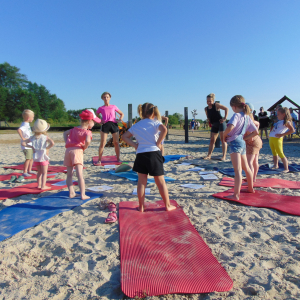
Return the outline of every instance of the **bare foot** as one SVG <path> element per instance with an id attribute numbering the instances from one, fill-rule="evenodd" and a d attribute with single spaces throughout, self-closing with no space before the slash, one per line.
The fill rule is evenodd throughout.
<path id="1" fill-rule="evenodd" d="M 224 198 L 235 200 L 239 200 L 239 194 L 238 196 L 233 194 L 228 196 L 227 196 Z"/>
<path id="2" fill-rule="evenodd" d="M 70 190 L 69 194 L 69 198 L 73 198 L 76 197 L 76 193 L 73 191 L 71 192 Z"/>
<path id="3" fill-rule="evenodd" d="M 251 189 L 250 190 L 248 186 L 248 191 L 246 192 L 251 193 L 255 193 L 255 190 L 253 188 Z"/>
<path id="4" fill-rule="evenodd" d="M 253 178 L 253 182 L 256 182 L 256 178 Z"/>
<path id="5" fill-rule="evenodd" d="M 288 173 L 289 171 L 289 169 L 282 171 L 282 173 Z"/>
<path id="6" fill-rule="evenodd" d="M 226 161 L 226 157 L 223 157 L 219 160 L 222 161 Z"/>
<path id="7" fill-rule="evenodd" d="M 278 169 L 280 167 L 276 166 L 274 166 L 270 169 Z"/>
<path id="8" fill-rule="evenodd" d="M 85 200 L 90 199 L 90 197 L 86 195 L 82 195 L 81 198 L 81 200 Z"/>
<path id="9" fill-rule="evenodd" d="M 101 161 L 99 161 L 95 164 L 97 165 L 101 165 Z"/>
<path id="10" fill-rule="evenodd" d="M 41 187 L 41 190 L 48 190 L 52 188 L 48 186 L 47 186 L 43 187 Z"/>
<path id="11" fill-rule="evenodd" d="M 167 207 L 166 206 L 166 211 L 171 211 L 176 209 L 176 206 L 171 205 Z"/>
<path id="12" fill-rule="evenodd" d="M 211 156 L 207 156 L 202 159 L 206 160 L 210 160 L 211 158 Z"/>
<path id="13" fill-rule="evenodd" d="M 144 207 L 143 206 L 141 207 L 137 207 L 136 209 L 141 212 L 143 213 L 144 211 Z"/>

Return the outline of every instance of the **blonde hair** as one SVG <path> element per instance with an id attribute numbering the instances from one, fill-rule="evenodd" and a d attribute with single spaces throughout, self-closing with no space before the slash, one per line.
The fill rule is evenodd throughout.
<path id="1" fill-rule="evenodd" d="M 286 124 L 290 121 L 292 121 L 292 117 L 291 117 L 289 109 L 286 107 L 282 107 L 278 108 L 277 112 L 279 111 L 280 113 L 285 114 L 284 120 L 284 124 L 286 127 Z"/>
<path id="2" fill-rule="evenodd" d="M 34 112 L 32 110 L 26 109 L 22 112 L 22 116 L 24 120 L 26 119 L 27 120 L 29 116 L 34 115 Z"/>
<path id="3" fill-rule="evenodd" d="M 110 95 L 109 96 L 111 99 L 111 94 L 107 92 L 103 92 L 105 93 L 102 93 L 101 98 L 103 101 L 103 97 L 106 95 Z"/>
<path id="4" fill-rule="evenodd" d="M 161 121 L 161 116 L 159 111 L 157 107 L 158 106 L 155 106 L 151 103 L 144 103 L 142 106 L 141 103 L 138 107 L 138 113 L 141 118 L 142 119 L 149 118 L 154 112 L 154 115 L 160 123 Z"/>
<path id="5" fill-rule="evenodd" d="M 234 106 L 240 108 L 242 108 L 245 115 L 249 115 L 251 114 L 251 110 L 249 106 L 247 105 L 246 105 L 244 97 L 240 95 L 235 95 L 235 96 L 231 98 L 230 102 L 230 106 Z"/>
<path id="6" fill-rule="evenodd" d="M 212 98 L 214 102 L 215 98 L 215 94 L 213 93 L 209 93 L 211 94 L 207 95 L 207 98 Z"/>

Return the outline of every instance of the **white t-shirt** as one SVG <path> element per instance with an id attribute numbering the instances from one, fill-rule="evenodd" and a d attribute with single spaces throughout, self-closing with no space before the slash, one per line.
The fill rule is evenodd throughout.
<path id="1" fill-rule="evenodd" d="M 284 120 L 279 120 L 279 121 L 275 123 L 273 128 L 269 135 L 269 137 L 277 137 L 274 135 L 278 134 L 282 134 L 288 131 L 289 129 L 284 124 Z"/>
<path id="2" fill-rule="evenodd" d="M 160 150 L 156 145 L 159 135 L 159 129 L 158 129 L 161 124 L 160 122 L 153 120 L 146 118 L 148 119 L 143 119 L 131 127 L 128 131 L 135 137 L 138 144 L 138 147 L 136 153 L 142 153 L 147 152 L 160 151 Z"/>
<path id="3" fill-rule="evenodd" d="M 49 161 L 50 159 L 47 155 L 46 153 L 47 149 L 46 150 L 48 137 L 47 136 L 42 134 L 39 138 L 34 137 L 36 136 L 31 137 L 32 144 L 34 151 L 33 158 L 35 162 L 38 162 Z"/>
<path id="4" fill-rule="evenodd" d="M 22 122 L 20 127 L 18 128 L 21 129 L 22 133 L 24 139 L 29 139 L 33 134 L 31 130 L 30 124 L 27 122 Z M 22 147 L 22 142 L 23 142 L 21 139 L 21 148 L 22 150 L 27 149 L 31 149 L 31 148 L 23 146 Z M 32 143 L 28 143 L 28 145 L 32 145 Z"/>

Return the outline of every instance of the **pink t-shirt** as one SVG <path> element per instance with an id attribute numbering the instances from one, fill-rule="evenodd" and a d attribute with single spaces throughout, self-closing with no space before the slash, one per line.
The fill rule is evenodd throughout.
<path id="1" fill-rule="evenodd" d="M 110 121 L 116 123 L 116 112 L 119 111 L 118 107 L 114 105 L 111 105 L 107 106 L 103 106 L 99 107 L 97 111 L 96 112 L 97 114 L 101 114 L 102 116 L 102 122 L 105 123 Z"/>
<path id="2" fill-rule="evenodd" d="M 244 125 L 245 119 L 246 117 L 248 122 L 247 124 L 246 131 L 252 132 L 257 130 L 256 126 L 255 125 L 250 117 L 246 115 L 246 116 L 240 113 L 235 113 L 230 120 L 227 125 L 231 124 L 234 126 L 232 130 L 228 135 L 226 142 L 230 142 L 236 139 L 241 133 Z"/>
<path id="3" fill-rule="evenodd" d="M 69 133 L 67 141 L 65 147 L 66 148 L 73 148 L 73 147 L 77 148 L 82 149 L 85 144 L 86 138 L 88 136 L 90 136 L 92 139 L 92 132 L 89 130 L 83 129 L 76 127 L 74 127 L 74 128 L 70 130 L 70 135 Z"/>

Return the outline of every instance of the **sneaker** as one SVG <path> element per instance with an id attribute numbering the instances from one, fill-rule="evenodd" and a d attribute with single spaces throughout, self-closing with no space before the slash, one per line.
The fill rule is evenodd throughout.
<path id="1" fill-rule="evenodd" d="M 34 171 L 29 171 L 28 174 L 32 174 L 36 175 L 38 173 Z"/>
<path id="2" fill-rule="evenodd" d="M 15 183 L 19 183 L 25 180 L 23 176 L 19 176 L 14 182 Z"/>
<path id="3" fill-rule="evenodd" d="M 28 173 L 23 173 L 22 176 L 25 177 L 30 177 L 32 175 Z"/>
<path id="4" fill-rule="evenodd" d="M 18 177 L 14 175 L 12 176 L 11 176 L 10 180 L 7 182 L 10 184 L 14 182 L 17 178 Z"/>

